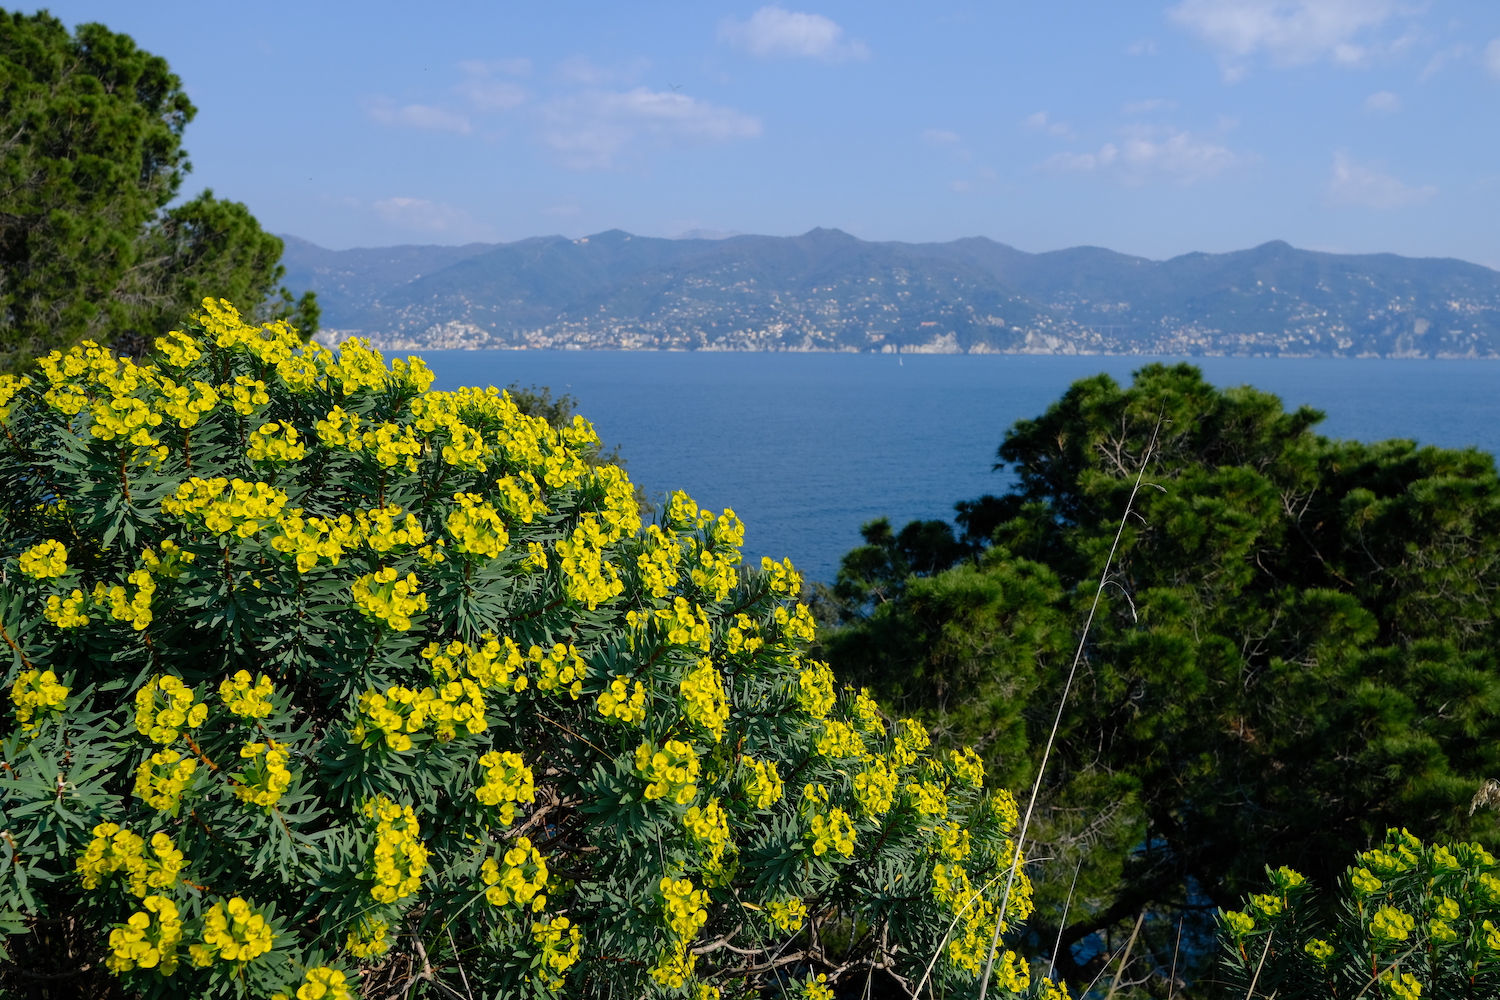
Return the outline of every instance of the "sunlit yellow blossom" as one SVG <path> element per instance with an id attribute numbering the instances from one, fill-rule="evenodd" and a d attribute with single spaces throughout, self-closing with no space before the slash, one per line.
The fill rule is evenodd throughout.
<path id="1" fill-rule="evenodd" d="M 643 796 L 648 800 L 664 799 L 679 805 L 687 805 L 696 798 L 700 763 L 694 750 L 688 743 L 670 739 L 658 750 L 650 741 L 643 742 L 636 751 L 634 760 L 637 771 L 648 783 Z"/>
<path id="2" fill-rule="evenodd" d="M 85 889 L 94 890 L 118 871 L 125 875 L 127 891 L 139 898 L 145 896 L 153 889 L 173 889 L 186 863 L 184 857 L 167 834 L 160 832 L 153 834 L 149 843 L 143 838 L 113 823 L 95 825 L 92 831 L 93 838 L 76 860 L 75 865 Z"/>
<path id="3" fill-rule="evenodd" d="M 267 675 L 261 674 L 253 680 L 248 671 L 241 670 L 221 682 L 218 691 L 220 699 L 229 711 L 244 718 L 253 719 L 263 719 L 270 715 L 274 709 L 271 699 L 274 693 L 272 681 Z"/>
<path id="4" fill-rule="evenodd" d="M 301 442 L 299 433 L 290 423 L 273 421 L 261 425 L 249 434 L 247 457 L 253 462 L 276 463 L 288 463 L 301 460 L 306 454 L 305 445 Z"/>
<path id="5" fill-rule="evenodd" d="M 154 753 L 136 769 L 134 794 L 156 810 L 176 815 L 180 806 L 182 793 L 192 783 L 197 764 L 196 760 L 183 757 L 175 751 L 169 749 Z"/>
<path id="6" fill-rule="evenodd" d="M 740 758 L 747 770 L 745 781 L 745 789 L 752 805 L 758 809 L 766 809 L 781 800 L 783 792 L 783 785 L 774 760 L 760 761 L 747 755 Z"/>
<path id="7" fill-rule="evenodd" d="M 10 696 L 15 708 L 15 716 L 25 733 L 36 730 L 41 719 L 59 713 L 65 708 L 70 689 L 59 683 L 56 674 L 51 670 L 28 669 L 21 672 L 11 687 Z"/>
<path id="8" fill-rule="evenodd" d="M 21 553 L 18 561 L 20 570 L 24 575 L 39 579 L 61 576 L 67 572 L 67 550 L 61 542 L 54 540 L 46 540 Z"/>
<path id="9" fill-rule="evenodd" d="M 246 963 L 271 950 L 275 934 L 263 915 L 255 911 L 251 903 L 236 895 L 225 902 L 216 903 L 204 916 L 201 944 L 195 944 L 189 947 L 194 966 L 209 967 L 216 961 Z"/>
<path id="10" fill-rule="evenodd" d="M 378 795 L 362 804 L 361 811 L 374 828 L 377 839 L 365 873 L 372 883 L 370 894 L 377 903 L 388 904 L 411 895 L 420 890 L 422 877 L 427 867 L 429 852 L 420 839 L 420 826 L 411 806 L 399 806 L 384 796 Z"/>
<path id="11" fill-rule="evenodd" d="M 290 784 L 292 776 L 286 765 L 289 761 L 288 744 L 269 739 L 264 742 L 252 742 L 241 748 L 239 756 L 248 762 L 233 788 L 235 796 L 245 803 L 270 808 L 276 805 Z"/>
<path id="12" fill-rule="evenodd" d="M 597 701 L 598 710 L 603 717 L 635 725 L 641 724 L 646 719 L 645 689 L 640 681 L 633 681 L 633 691 L 630 687 L 630 679 L 623 674 L 614 678 L 609 687 L 600 694 Z"/>
<path id="13" fill-rule="evenodd" d="M 490 751 L 481 757 L 479 763 L 484 770 L 484 783 L 475 788 L 474 795 L 482 804 L 495 808 L 503 826 L 512 823 L 519 807 L 535 801 L 535 786 L 532 772 L 518 753 Z"/>
<path id="14" fill-rule="evenodd" d="M 181 730 L 198 728 L 206 718 L 208 710 L 206 704 L 195 702 L 196 694 L 177 677 L 170 675 L 158 675 L 150 680 L 137 691 L 134 700 L 136 710 L 135 725 L 141 734 L 160 744 L 169 744 L 176 740 Z"/>
<path id="15" fill-rule="evenodd" d="M 549 875 L 546 861 L 528 838 L 519 836 L 511 848 L 503 853 L 502 859 L 486 858 L 481 867 L 481 879 L 487 887 L 485 896 L 490 905 L 529 908 L 534 912 L 539 912 L 547 905 L 544 891 Z"/>
<path id="16" fill-rule="evenodd" d="M 399 578 L 395 568 L 389 567 L 357 578 L 350 587 L 356 606 L 370 618 L 383 622 L 392 629 L 403 632 L 412 628 L 411 615 L 427 610 L 427 596 L 420 591 L 420 583 L 416 575 L 409 572 L 405 578 Z"/>
<path id="17" fill-rule="evenodd" d="M 177 906 L 169 899 L 159 895 L 149 895 L 141 901 L 145 909 L 132 914 L 126 923 L 117 925 L 110 933 L 108 943 L 111 953 L 106 960 L 106 966 L 116 974 L 133 969 L 157 969 L 162 975 L 169 976 L 175 972 L 179 960 L 178 951 L 183 934 Z"/>
<path id="18" fill-rule="evenodd" d="M 705 730 L 715 742 L 722 740 L 725 726 L 729 717 L 729 704 L 725 693 L 723 679 L 709 657 L 700 658 L 697 666 L 683 678 L 679 685 L 679 694 L 688 720 Z"/>
<path id="19" fill-rule="evenodd" d="M 357 919 L 348 932 L 345 944 L 346 949 L 356 958 L 369 958 L 383 956 L 390 949 L 389 926 L 388 921 L 367 915 Z"/>
<path id="20" fill-rule="evenodd" d="M 581 948 L 581 929 L 571 924 L 570 918 L 559 916 L 548 922 L 539 922 L 532 925 L 533 942 L 539 947 L 538 964 L 544 978 L 543 985 L 552 990 L 560 989 L 563 984 L 562 975 L 578 961 Z"/>
<path id="21" fill-rule="evenodd" d="M 80 589 L 74 589 L 68 597 L 64 598 L 54 594 L 49 597 L 43 609 L 44 617 L 59 628 L 77 628 L 88 624 L 91 619 L 87 612 L 89 597 Z"/>

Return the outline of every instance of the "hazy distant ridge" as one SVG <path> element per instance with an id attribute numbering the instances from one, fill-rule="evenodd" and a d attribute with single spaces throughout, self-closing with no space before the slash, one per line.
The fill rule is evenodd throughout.
<path id="1" fill-rule="evenodd" d="M 1158 262 L 1089 246 L 1033 255 L 982 237 L 932 244 L 864 242 L 837 230 L 816 229 L 797 237 L 735 236 L 725 239 L 655 239 L 614 230 L 578 240 L 545 236 L 502 245 L 418 246 L 330 251 L 289 236 L 284 260 L 289 287 L 317 290 L 330 340 L 358 334 L 387 349 L 536 347 L 1017 353 L 1139 353 L 1430 356 L 1500 356 L 1500 272 L 1459 260 L 1328 254 L 1296 249 L 1280 241 L 1229 254 L 1189 254 Z"/>

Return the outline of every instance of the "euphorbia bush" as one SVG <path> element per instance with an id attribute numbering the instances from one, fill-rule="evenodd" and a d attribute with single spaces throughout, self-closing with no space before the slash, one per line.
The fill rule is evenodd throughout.
<path id="1" fill-rule="evenodd" d="M 1244 911 L 1226 911 L 1219 918 L 1229 996 L 1274 996 L 1292 1000 L 1377 1000 L 1468 1000 L 1500 996 L 1500 863 L 1478 843 L 1427 844 L 1404 830 L 1390 830 L 1383 846 L 1360 854 L 1321 907 L 1313 886 L 1298 872 L 1285 867 L 1269 872 L 1269 892 L 1249 896 Z"/>
<path id="2" fill-rule="evenodd" d="M 740 566 L 741 524 L 730 510 L 713 516 L 679 493 L 644 530 L 631 485 L 619 467 L 592 463 L 598 438 L 582 418 L 558 431 L 494 389 L 436 392 L 420 359 L 392 363 L 353 340 L 336 357 L 281 325 L 246 326 L 228 303 L 206 301 L 195 326 L 158 341 L 157 364 L 142 368 L 90 344 L 43 360 L 35 376 L 0 380 L 3 626 L 11 704 L 3 743 L 3 914 L 16 980 L 104 963 L 126 989 L 160 997 L 385 995 L 423 986 L 446 996 L 736 994 L 776 983 L 821 997 L 838 981 L 884 969 L 914 985 L 925 976 L 944 995 L 974 990 L 1000 910 L 1016 804 L 1004 790 L 987 789 L 973 752 L 933 755 L 920 725 L 887 719 L 865 694 L 836 690 L 829 669 L 800 655 L 814 628 L 790 562 Z M 991 992 L 1043 991 L 1003 939 Z M 1030 890 L 1024 874 L 1010 894 L 1007 923 L 1026 918 Z"/>

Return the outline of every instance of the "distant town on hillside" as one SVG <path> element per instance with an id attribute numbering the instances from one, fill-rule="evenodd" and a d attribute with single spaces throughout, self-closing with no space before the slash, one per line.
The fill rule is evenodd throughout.
<path id="1" fill-rule="evenodd" d="M 538 237 L 510 243 L 330 250 L 286 236 L 287 286 L 316 290 L 322 305 L 325 344 L 360 335 L 382 349 L 659 349 L 954 353 L 1500 357 L 1500 272 L 1461 260 L 1407 258 L 1391 254 L 1347 255 L 1300 250 L 1280 241 L 1225 254 L 1190 253 L 1160 262 L 1088 246 L 1033 254 L 981 237 L 922 244 L 864 241 L 837 230 L 817 229 L 796 237 L 650 238 L 613 230 L 584 238 Z"/>

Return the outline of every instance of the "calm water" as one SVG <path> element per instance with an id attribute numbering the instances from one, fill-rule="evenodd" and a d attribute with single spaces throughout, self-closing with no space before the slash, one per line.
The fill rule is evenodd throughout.
<path id="1" fill-rule="evenodd" d="M 789 556 L 810 579 L 832 581 L 841 555 L 858 543 L 860 523 L 886 515 L 898 526 L 913 518 L 949 518 L 955 501 L 1005 489 L 1007 476 L 990 471 L 1003 431 L 1017 419 L 1038 415 L 1075 380 L 1104 370 L 1122 382 L 1150 359 L 1117 357 L 908 356 L 818 354 L 549 351 L 444 351 L 424 354 L 442 389 L 467 384 L 537 384 L 573 394 L 607 445 L 620 444 L 632 478 L 653 495 L 683 488 L 706 508 L 732 507 L 746 523 L 746 555 Z M 1195 358 L 1209 380 L 1220 386 L 1247 384 L 1278 394 L 1289 408 L 1308 403 L 1328 413 L 1320 431 L 1332 437 L 1366 439 L 1409 437 L 1423 443 L 1500 450 L 1500 363 L 1480 361 Z"/>

